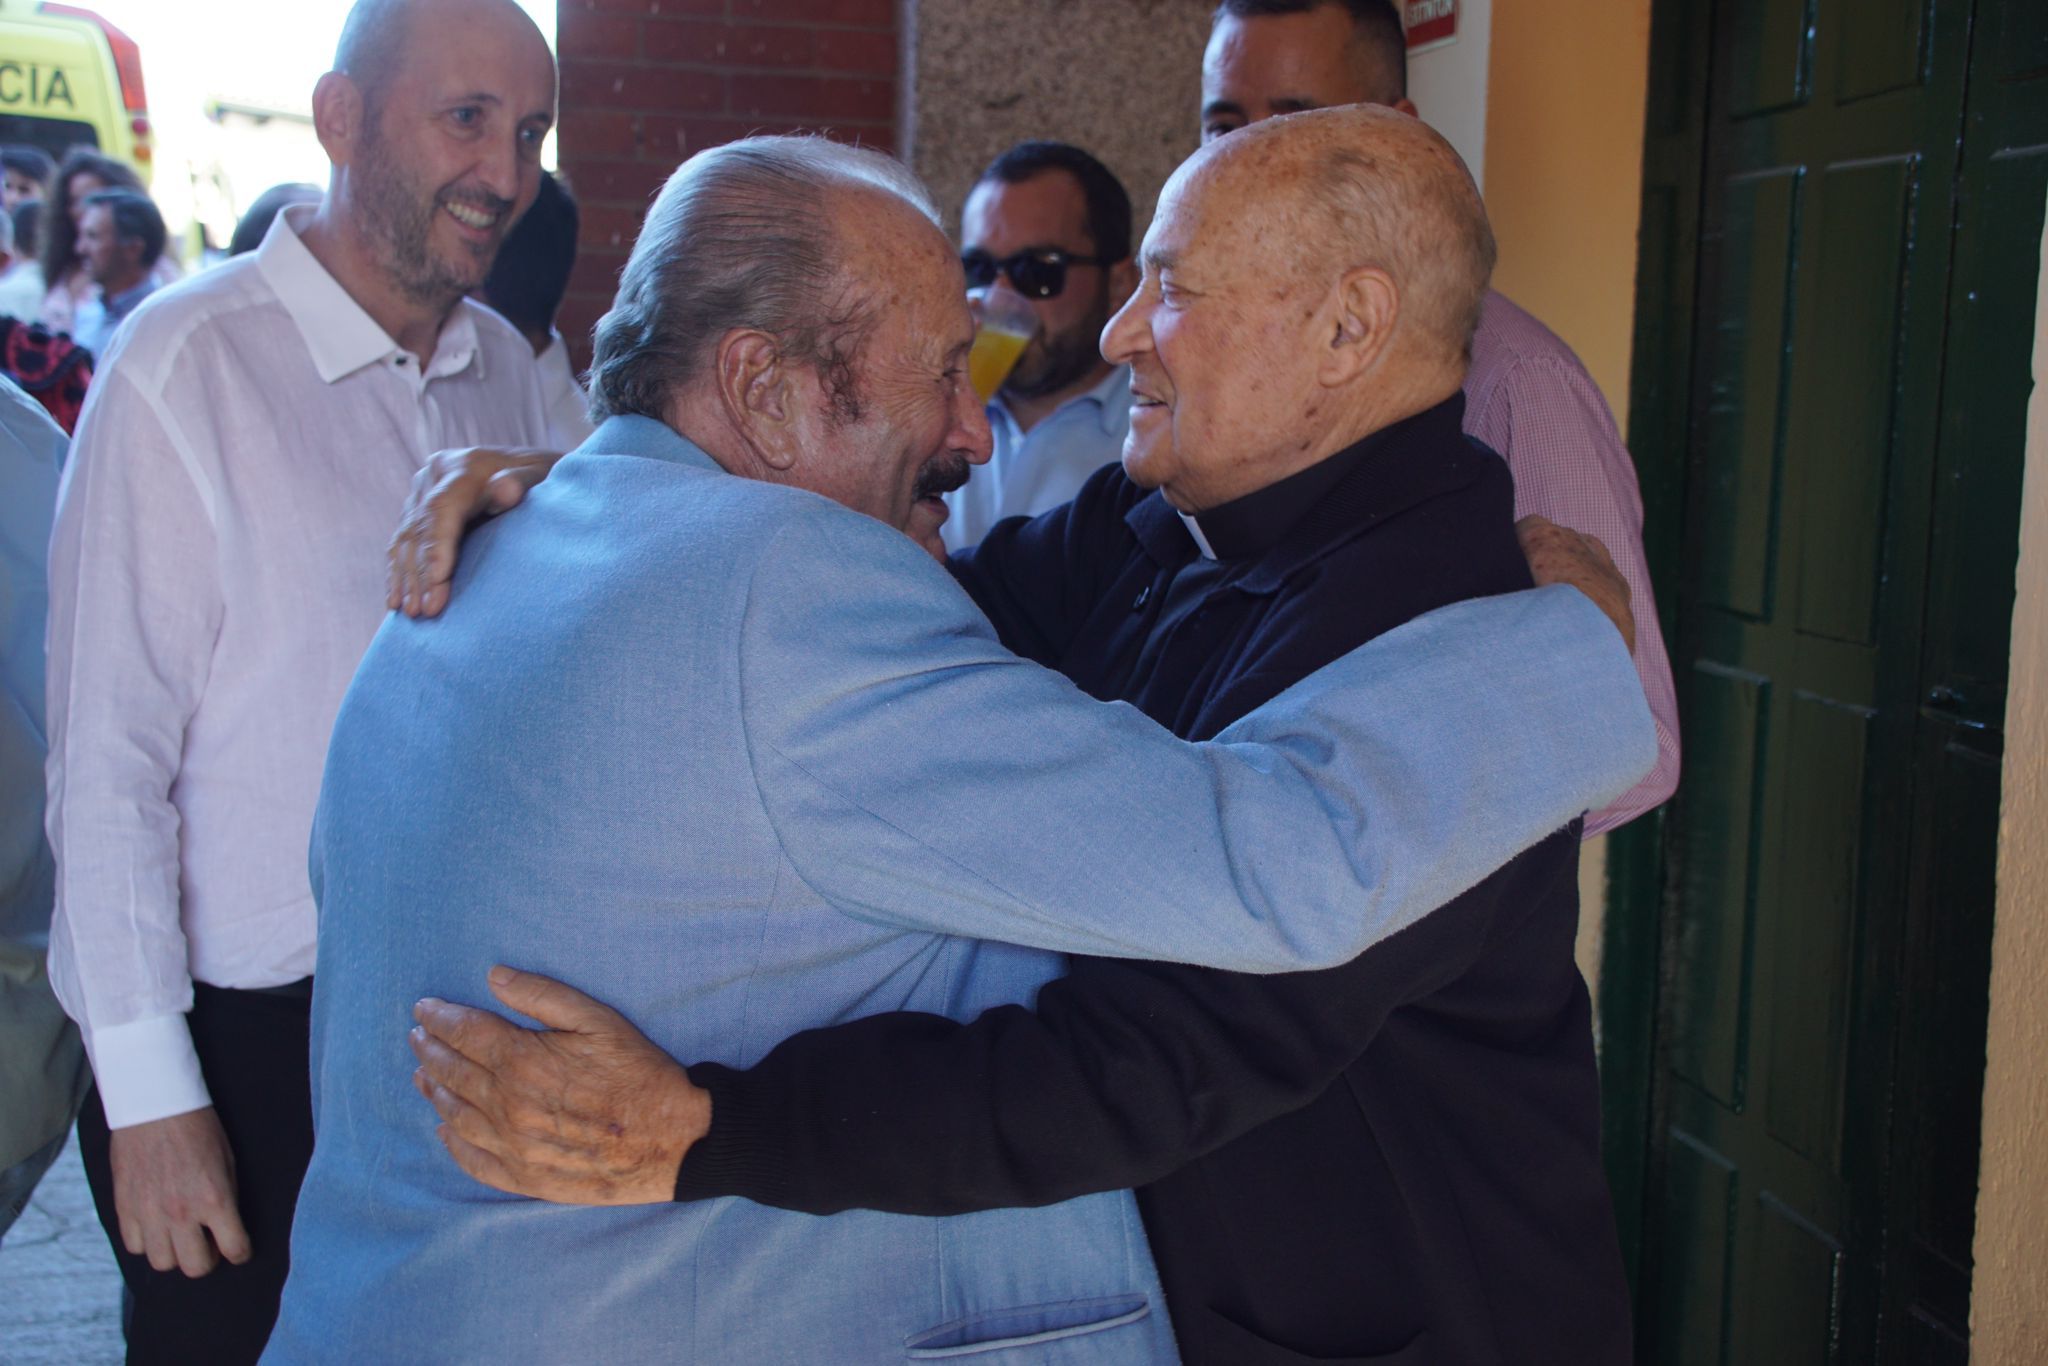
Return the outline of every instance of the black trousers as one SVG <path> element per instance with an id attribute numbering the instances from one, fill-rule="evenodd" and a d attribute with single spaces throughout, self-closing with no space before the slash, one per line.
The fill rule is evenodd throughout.
<path id="1" fill-rule="evenodd" d="M 313 1147 L 308 1061 L 311 986 L 301 990 L 238 991 L 197 984 L 188 1020 L 200 1065 L 235 1160 L 238 1206 L 252 1245 L 252 1258 L 239 1268 L 223 1262 L 200 1279 L 152 1269 L 145 1258 L 127 1253 L 120 1236 L 109 1159 L 109 1131 L 96 1085 L 86 1100 L 78 1122 L 81 1156 L 98 1211 L 131 1296 L 127 1360 L 133 1366 L 226 1366 L 257 1361 L 274 1324 L 286 1275 L 292 1214 Z"/>

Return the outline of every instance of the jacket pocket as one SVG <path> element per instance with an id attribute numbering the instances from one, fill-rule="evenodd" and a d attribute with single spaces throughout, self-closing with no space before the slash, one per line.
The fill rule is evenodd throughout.
<path id="1" fill-rule="evenodd" d="M 1139 1293 L 1078 1300 L 1069 1300 L 980 1313 L 943 1324 L 905 1339 L 906 1354 L 909 1360 L 936 1360 L 958 1358 L 1037 1345 L 1111 1330 L 1144 1320 L 1152 1312 L 1149 1300 Z"/>

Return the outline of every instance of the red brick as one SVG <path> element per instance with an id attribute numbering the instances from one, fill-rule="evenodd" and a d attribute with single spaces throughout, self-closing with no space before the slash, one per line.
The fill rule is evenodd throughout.
<path id="1" fill-rule="evenodd" d="M 734 19 L 789 23 L 822 23 L 863 25 L 894 30 L 896 10 L 895 0 L 731 0 L 731 13 Z"/>
<path id="2" fill-rule="evenodd" d="M 887 121 L 893 114 L 895 95 L 891 81 L 843 79 L 808 76 L 782 76 L 737 74 L 730 77 L 730 112 L 741 117 L 773 117 L 816 121 L 857 120 Z"/>
<path id="3" fill-rule="evenodd" d="M 661 164 L 671 169 L 697 151 L 758 132 L 771 131 L 755 120 L 708 117 L 684 117 L 649 115 L 643 120 L 644 136 L 641 158 L 650 163 Z"/>
<path id="4" fill-rule="evenodd" d="M 581 202 L 592 204 L 644 205 L 660 187 L 672 170 L 672 165 L 636 160 L 582 159 L 574 164 L 571 188 Z"/>
<path id="5" fill-rule="evenodd" d="M 715 112 L 725 107 L 726 95 L 723 76 L 709 73 L 685 73 L 669 68 L 596 61 L 566 63 L 561 79 L 561 107 L 572 112 L 588 109 L 627 109 L 678 112 Z"/>
<path id="6" fill-rule="evenodd" d="M 705 64 L 727 67 L 811 68 L 816 61 L 811 31 L 801 27 L 758 25 L 735 25 L 717 21 L 683 20 L 648 24 L 645 53 L 650 60 Z"/>
<path id="7" fill-rule="evenodd" d="M 897 70 L 898 44 L 895 33 L 840 29 L 819 29 L 814 31 L 817 67 L 838 74 L 893 76 Z"/>
<path id="8" fill-rule="evenodd" d="M 571 14 L 579 11 L 637 15 L 680 14 L 724 15 L 727 0 L 558 0 L 558 25 L 567 22 Z"/>
<path id="9" fill-rule="evenodd" d="M 589 242 L 580 246 L 567 293 L 571 295 L 580 295 L 608 303 L 616 288 L 619 275 L 627 259 L 627 252 L 613 250 L 603 243 Z"/>
<path id="10" fill-rule="evenodd" d="M 593 250 L 628 252 L 637 236 L 645 206 L 622 207 L 602 204 L 585 204 L 580 210 L 582 229 L 579 240 Z"/>
<path id="11" fill-rule="evenodd" d="M 581 57 L 632 59 L 642 55 L 641 20 L 635 16 L 584 11 L 574 12 L 565 9 L 560 16 L 557 37 L 557 51 L 566 66 Z"/>
<path id="12" fill-rule="evenodd" d="M 560 129 L 560 161 L 570 168 L 587 158 L 630 157 L 639 150 L 641 137 L 636 116 L 632 113 L 571 107 L 565 100 Z"/>

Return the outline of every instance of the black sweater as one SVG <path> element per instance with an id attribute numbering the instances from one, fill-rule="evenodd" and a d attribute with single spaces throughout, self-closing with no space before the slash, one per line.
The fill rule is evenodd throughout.
<path id="1" fill-rule="evenodd" d="M 1629 1307 L 1598 1147 L 1598 1096 L 1587 993 L 1575 965 L 1577 825 L 1542 842 L 1450 904 L 1337 970 L 1265 977 L 1135 961 L 1078 959 L 1027 1006 L 994 1008 L 969 1024 L 912 1012 L 877 1016 L 792 1037 L 747 1072 L 704 1063 L 689 1073 L 713 1094 L 713 1128 L 682 1164 L 678 1199 L 733 1195 L 821 1215 L 854 1206 L 933 1216 L 1135 1186 L 1181 1348 L 1190 1364 L 1334 1361 L 1622 1363 L 1629 1358 Z M 1096 697 L 1126 699 L 1185 738 L 1205 739 L 1343 652 L 1440 605 L 1529 586 L 1512 525 L 1512 482 L 1500 458 L 1461 434 L 1458 397 L 1199 521 L 1219 559 L 1205 560 L 1177 514 L 1108 466 L 1065 509 L 1001 524 L 954 568 L 1014 651 L 1064 672 Z"/>

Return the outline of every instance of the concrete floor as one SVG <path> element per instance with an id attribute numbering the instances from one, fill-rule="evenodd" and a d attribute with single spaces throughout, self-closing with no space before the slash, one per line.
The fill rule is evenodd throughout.
<path id="1" fill-rule="evenodd" d="M 7 1366 L 95 1366 L 122 1361 L 124 1348 L 120 1330 L 120 1276 L 94 1209 L 74 1140 L 40 1183 L 29 1206 L 0 1243 L 0 1362 Z"/>

